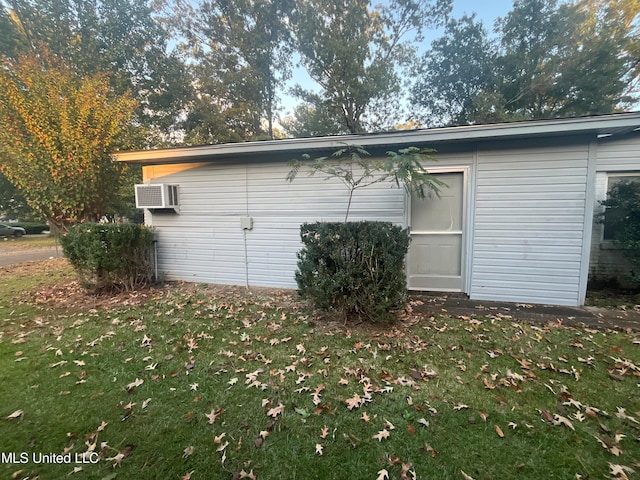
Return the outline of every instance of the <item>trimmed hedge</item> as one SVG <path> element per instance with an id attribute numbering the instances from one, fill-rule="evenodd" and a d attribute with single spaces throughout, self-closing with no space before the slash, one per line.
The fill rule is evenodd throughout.
<path id="1" fill-rule="evenodd" d="M 295 275 L 300 294 L 313 302 L 316 307 L 326 310 L 332 309 L 340 313 L 345 321 L 353 316 L 374 322 L 387 321 L 393 318 L 395 311 L 405 306 L 407 299 L 406 278 L 404 268 L 404 262 L 408 249 L 410 237 L 407 231 L 388 222 L 366 222 L 331 223 L 321 222 L 302 225 L 300 234 L 304 247 L 298 254 L 298 269 Z"/>
<path id="2" fill-rule="evenodd" d="M 70 228 L 66 235 L 60 238 L 64 253 L 79 275 L 81 284 L 86 288 L 96 291 L 126 291 L 145 286 L 153 280 L 153 262 L 152 258 L 153 234 L 149 228 L 134 224 L 79 224 Z"/>

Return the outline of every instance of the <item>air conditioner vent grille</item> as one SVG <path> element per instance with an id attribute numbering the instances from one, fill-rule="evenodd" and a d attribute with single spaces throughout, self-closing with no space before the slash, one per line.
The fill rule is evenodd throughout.
<path id="1" fill-rule="evenodd" d="M 156 184 L 140 184 L 135 186 L 136 208 L 159 209 L 167 209 L 172 208 L 174 209 L 178 207 L 178 185 Z"/>
<path id="2" fill-rule="evenodd" d="M 162 185 L 148 185 L 138 189 L 137 202 L 139 207 L 151 207 L 163 204 L 162 203 Z"/>

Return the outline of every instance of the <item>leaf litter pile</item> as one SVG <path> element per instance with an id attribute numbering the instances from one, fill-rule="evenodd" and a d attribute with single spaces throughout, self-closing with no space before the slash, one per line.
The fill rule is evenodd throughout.
<path id="1" fill-rule="evenodd" d="M 505 315 L 481 317 L 426 317 L 412 313 L 410 306 L 397 323 L 384 326 L 348 325 L 318 317 L 291 292 L 173 285 L 152 294 L 143 305 L 64 310 L 38 302 L 29 310 L 14 310 L 7 300 L 0 309 L 0 423 L 3 452 L 72 454 L 85 464 L 0 463 L 0 473 L 9 478 L 173 478 L 178 479 L 303 478 L 398 479 L 431 478 L 598 478 L 625 479 L 640 478 L 640 334 L 515 323 Z"/>

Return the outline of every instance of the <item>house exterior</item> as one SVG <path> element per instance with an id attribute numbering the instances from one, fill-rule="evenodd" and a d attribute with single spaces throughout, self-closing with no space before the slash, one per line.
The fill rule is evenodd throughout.
<path id="1" fill-rule="evenodd" d="M 628 274 L 628 267 L 604 236 L 603 226 L 593 221 L 611 183 L 623 177 L 640 176 L 640 112 L 598 116 L 357 135 L 280 140 L 117 153 L 114 160 L 142 164 L 145 185 L 171 185 L 176 208 L 154 208 L 145 210 L 145 220 L 157 233 L 158 270 L 168 279 L 211 283 L 295 288 L 296 253 L 300 250 L 299 227 L 303 222 L 344 220 L 348 193 L 339 181 L 306 176 L 302 171 L 291 184 L 285 178 L 290 169 L 288 161 L 305 153 L 315 159 L 347 144 L 361 146 L 375 156 L 410 146 L 434 148 L 436 161 L 424 166 L 448 185 L 440 197 L 412 198 L 402 189 L 382 183 L 355 192 L 349 220 L 383 220 L 410 228 L 412 240 L 407 260 L 407 284 L 409 289 L 467 293 L 472 299 L 580 306 L 584 303 L 589 275 L 611 276 Z"/>

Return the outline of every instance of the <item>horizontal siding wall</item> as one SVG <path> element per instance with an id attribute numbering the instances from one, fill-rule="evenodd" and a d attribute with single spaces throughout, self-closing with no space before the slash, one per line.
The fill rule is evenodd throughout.
<path id="1" fill-rule="evenodd" d="M 575 305 L 579 304 L 579 290 L 584 222 L 588 157 L 588 142 L 542 142 L 534 144 L 510 144 L 481 146 L 478 150 L 474 231 L 474 244 L 472 248 L 472 272 L 470 296 L 475 299 Z"/>
<path id="2" fill-rule="evenodd" d="M 594 214 L 600 214 L 604 212 L 604 207 L 599 203 L 607 198 L 608 174 L 632 173 L 637 172 L 640 176 L 640 133 L 635 133 L 621 138 L 614 136 L 602 140 L 598 143 L 597 158 L 597 168 L 598 172 L 596 176 Z M 607 281 L 615 277 L 623 285 L 632 284 L 632 268 L 620 249 L 615 248 L 612 241 L 603 240 L 604 226 L 600 223 L 594 222 L 592 233 L 591 250 L 589 270 L 589 275 L 591 280 Z"/>
<path id="3" fill-rule="evenodd" d="M 299 237 L 300 225 L 305 222 L 321 221 L 344 221 L 348 199 L 346 188 L 339 181 L 325 181 L 322 176 L 310 177 L 301 172 L 292 184 L 284 179 L 290 169 L 286 163 L 245 163 L 240 161 L 234 164 L 200 164 L 193 166 L 181 166 L 145 167 L 145 180 L 154 183 L 179 184 L 180 212 L 147 214 L 147 221 L 156 229 L 158 241 L 159 270 L 167 279 L 256 286 L 296 287 L 294 276 L 298 252 L 302 246 Z M 405 224 L 405 196 L 403 188 L 392 188 L 386 182 L 357 191 L 354 196 L 349 216 L 350 220 L 369 219 Z M 253 218 L 253 229 L 246 231 L 241 230 L 240 218 L 247 215 Z"/>
<path id="4" fill-rule="evenodd" d="M 598 144 L 597 163 L 597 171 L 604 172 L 636 171 L 640 170 L 640 133 L 636 132 L 622 138 L 615 135 L 601 140 Z"/>

